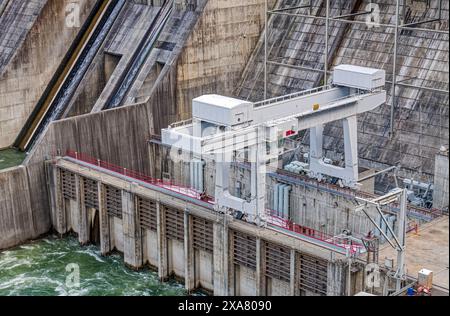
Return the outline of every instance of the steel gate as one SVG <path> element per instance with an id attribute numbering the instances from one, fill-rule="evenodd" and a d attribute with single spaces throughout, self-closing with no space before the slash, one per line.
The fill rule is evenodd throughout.
<path id="1" fill-rule="evenodd" d="M 237 231 L 232 231 L 233 253 L 233 261 L 235 264 L 243 266 L 256 270 L 256 237 L 251 236 Z"/>
<path id="2" fill-rule="evenodd" d="M 308 291 L 317 294 L 325 296 L 327 295 L 327 279 L 328 263 L 326 260 L 303 254 L 298 254 L 299 262 L 299 274 L 298 272 L 299 280 L 299 284 L 300 290 Z"/>
<path id="3" fill-rule="evenodd" d="M 77 200 L 77 196 L 76 179 L 75 174 L 69 171 L 61 169 L 61 179 L 62 193 L 64 198 L 67 199 L 73 200 Z"/>
<path id="4" fill-rule="evenodd" d="M 193 217 L 192 224 L 193 222 L 193 243 L 194 249 L 202 250 L 213 254 L 213 223 L 207 220 L 197 217 Z"/>
<path id="5" fill-rule="evenodd" d="M 280 246 L 269 242 L 265 242 L 265 275 L 268 277 L 281 280 L 281 281 L 290 282 L 290 249 L 285 247 Z"/>
<path id="6" fill-rule="evenodd" d="M 184 213 L 183 211 L 164 206 L 165 212 L 166 234 L 167 238 L 179 241 L 184 243 Z"/>
<path id="7" fill-rule="evenodd" d="M 85 205 L 87 208 L 91 208 L 98 209 L 98 186 L 97 181 L 86 178 L 83 178 L 84 196 L 84 201 Z"/>
<path id="8" fill-rule="evenodd" d="M 138 197 L 138 209 L 140 221 L 140 224 L 142 228 L 148 229 L 156 232 L 157 230 L 157 213 L 156 202 L 151 200 L 146 199 L 141 197 Z"/>
<path id="9" fill-rule="evenodd" d="M 121 190 L 111 186 L 107 185 L 105 185 L 106 197 L 106 210 L 108 215 L 114 217 L 118 217 L 116 218 L 122 219 L 122 192 Z"/>

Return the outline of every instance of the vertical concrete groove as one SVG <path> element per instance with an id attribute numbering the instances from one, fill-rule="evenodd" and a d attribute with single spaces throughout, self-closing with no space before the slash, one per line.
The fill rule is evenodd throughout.
<path id="1" fill-rule="evenodd" d="M 189 210 L 185 208 L 184 217 L 184 239 L 185 261 L 185 287 L 188 292 L 189 293 L 194 290 L 196 286 L 195 273 L 195 263 L 193 241 L 192 237 L 193 237 L 192 217 L 189 214 Z"/>
<path id="2" fill-rule="evenodd" d="M 84 185 L 81 177 L 76 175 L 76 179 L 78 191 L 77 193 L 78 199 L 78 205 L 77 207 L 79 211 L 79 240 L 80 244 L 84 245 L 89 242 L 89 229 L 88 212 L 86 207 L 84 193 L 85 195 L 84 189 Z"/>
<path id="3" fill-rule="evenodd" d="M 105 206 L 105 192 L 103 184 L 100 182 L 98 182 L 98 197 L 99 201 L 98 202 L 100 222 L 100 249 L 102 255 L 106 255 L 111 252 L 110 228 L 109 216 L 108 215 Z"/>
<path id="4" fill-rule="evenodd" d="M 167 241 L 165 229 L 166 229 L 165 220 L 165 216 L 163 207 L 161 205 L 160 201 L 157 201 L 156 207 L 157 209 L 157 232 L 158 244 L 157 242 L 158 250 L 158 273 L 160 281 L 165 281 L 168 277 L 168 256 Z"/>

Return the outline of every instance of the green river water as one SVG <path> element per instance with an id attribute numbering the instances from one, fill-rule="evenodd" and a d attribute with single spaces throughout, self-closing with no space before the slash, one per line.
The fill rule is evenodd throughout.
<path id="1" fill-rule="evenodd" d="M 145 270 L 137 272 L 126 268 L 120 255 L 116 254 L 106 257 L 101 256 L 97 247 L 93 246 L 81 247 L 75 238 L 58 239 L 54 237 L 48 237 L 44 239 L 0 253 L 0 296 L 29 296 L 33 295 L 44 296 L 174 296 L 187 295 L 182 284 L 171 282 L 162 284 L 158 280 L 157 274 L 149 270 Z M 70 267 L 75 265 L 79 267 L 79 282 L 74 285 L 65 281 L 74 279 L 69 277 L 73 271 Z"/>

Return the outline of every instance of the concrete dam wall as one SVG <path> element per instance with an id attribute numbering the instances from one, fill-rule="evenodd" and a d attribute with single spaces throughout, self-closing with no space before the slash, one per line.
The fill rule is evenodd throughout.
<path id="1" fill-rule="evenodd" d="M 26 121 L 51 79 L 66 53 L 68 48 L 77 35 L 79 28 L 66 26 L 66 9 L 71 0 L 53 0 L 41 1 L 11 1 L 0 19 L 2 31 L 0 38 L 0 72 L 0 148 L 8 147 L 12 145 Z M 96 1 L 92 0 L 79 0 L 80 10 L 80 24 L 86 19 Z"/>
<path id="2" fill-rule="evenodd" d="M 375 113 L 368 113 L 360 120 L 360 156 L 363 160 L 365 165 L 371 167 L 379 167 L 380 163 L 390 165 L 394 165 L 399 161 L 405 171 L 404 176 L 422 176 L 423 180 L 430 181 L 434 174 L 434 158 L 441 146 L 449 144 L 448 109 L 449 104 L 448 94 L 405 87 L 398 87 L 396 91 L 397 105 L 394 118 L 395 120 L 393 136 L 390 140 L 388 133 L 390 106 L 392 102 L 391 94 L 385 106 Z M 448 34 L 433 34 L 417 31 L 402 31 L 398 45 L 398 79 L 422 87 L 448 89 L 448 83 L 449 39 Z M 393 37 L 392 30 L 380 30 L 364 45 L 362 39 L 367 36 L 368 32 L 363 26 L 353 26 L 339 51 L 333 65 L 351 62 L 356 64 L 377 67 L 388 64 L 393 57 L 391 51 L 393 43 Z M 425 11 L 417 10 L 413 7 L 408 10 L 406 23 L 411 23 L 418 20 L 431 19 L 437 15 L 438 1 L 431 1 L 430 8 Z M 327 148 L 340 148 L 333 135 L 339 136 L 343 133 L 334 127 L 328 130 L 329 139 L 326 143 Z M 382 21 L 395 12 L 395 7 L 386 1 L 382 3 Z M 443 6 L 443 16 L 446 21 L 437 26 L 444 30 L 448 25 L 448 1 Z M 393 69 L 386 69 L 387 73 L 392 73 Z"/>
<path id="3" fill-rule="evenodd" d="M 394 133 L 390 135 L 390 110 L 392 102 L 392 90 L 389 83 L 386 88 L 389 94 L 386 105 L 359 118 L 359 152 L 360 162 L 363 167 L 380 169 L 400 163 L 402 167 L 401 175 L 405 177 L 415 177 L 427 182 L 432 181 L 434 173 L 434 157 L 443 145 L 448 147 L 448 94 L 403 86 L 398 86 L 396 90 L 396 106 L 394 117 Z M 323 75 L 314 71 L 295 69 L 296 66 L 305 67 L 324 71 L 324 53 L 325 20 L 302 17 L 274 16 L 271 20 L 271 32 L 269 36 L 269 60 L 275 62 L 268 65 L 268 97 L 283 95 L 323 84 Z M 392 81 L 392 68 L 394 44 L 394 29 L 383 27 L 373 28 L 363 24 L 353 24 L 330 21 L 329 34 L 328 68 L 344 63 L 385 69 L 388 76 L 387 80 Z M 435 34 L 413 30 L 401 30 L 399 35 L 396 80 L 419 87 L 433 87 L 448 90 L 448 33 Z M 263 99 L 264 79 L 263 65 L 264 55 L 263 37 L 261 39 L 236 90 L 236 94 L 241 98 L 256 101 Z M 429 1 L 429 6 L 421 6 L 407 1 L 408 7 L 405 13 L 405 24 L 435 18 L 438 14 L 439 1 Z M 325 129 L 324 147 L 332 158 L 343 153 L 342 129 L 339 124 L 328 124 Z M 334 16 L 365 11 L 371 1 L 330 1 L 330 15 Z M 377 1 L 381 24 L 395 23 L 395 4 L 391 1 Z M 442 30 L 448 28 L 448 2 L 443 2 L 441 16 L 443 20 L 435 26 Z M 324 17 L 324 1 L 316 1 L 312 10 L 312 15 Z M 287 1 L 280 1 L 280 7 L 300 5 L 300 1 Z M 276 62 L 282 62 L 294 67 L 279 66 Z M 307 15 L 308 9 L 300 9 L 296 11 Z M 364 22 L 366 17 L 355 17 L 355 20 Z M 309 145 L 309 138 L 307 134 L 304 140 L 305 145 Z"/>
<path id="4" fill-rule="evenodd" d="M 221 0 L 209 1 L 205 10 L 200 6 L 198 12 L 199 22 L 192 20 L 191 32 L 186 32 L 185 37 L 180 39 L 180 49 L 178 55 L 161 72 L 145 102 L 111 110 L 69 118 L 52 123 L 24 162 L 28 189 L 21 192 L 31 204 L 14 207 L 5 201 L 1 206 L 6 219 L 3 228 L 9 233 L 1 236 L 11 236 L 0 241 L 0 249 L 14 245 L 49 231 L 50 227 L 49 203 L 44 166 L 44 160 L 70 149 L 86 153 L 125 167 L 146 173 L 150 172 L 150 158 L 146 142 L 164 127 L 182 117 L 189 117 L 191 99 L 207 92 L 226 93 L 225 85 L 242 71 L 245 64 L 244 60 L 239 61 L 234 68 L 228 68 L 225 61 L 232 59 L 234 51 L 219 49 L 223 41 L 230 42 L 234 31 L 243 26 L 244 34 L 254 34 L 249 38 L 243 35 L 238 43 L 243 46 L 243 50 L 249 56 L 253 50 L 263 24 L 263 0 L 256 1 L 246 9 L 245 5 Z M 198 69 L 193 72 L 199 78 L 208 73 L 220 79 L 219 90 L 214 90 L 208 81 L 187 77 L 185 69 Z M 22 223 L 26 227 L 35 226 L 33 234 L 29 229 L 13 228 L 16 215 L 22 212 L 33 214 Z M 212 19 L 216 15 L 226 17 L 241 12 L 242 20 L 230 29 L 226 18 Z M 209 40 L 198 40 L 212 30 L 221 36 L 213 46 Z M 192 57 L 199 51 L 204 51 L 212 60 L 205 59 L 194 62 Z M 4 188 L 6 196 L 11 196 L 13 187 L 6 183 Z M 259 8 L 260 14 L 254 14 L 255 8 Z M 14 170 L 5 170 L 4 173 L 18 172 Z M 95 83 L 95 76 L 87 82 Z M 239 72 L 238 66 L 243 67 Z M 216 68 L 217 63 L 222 66 Z"/>

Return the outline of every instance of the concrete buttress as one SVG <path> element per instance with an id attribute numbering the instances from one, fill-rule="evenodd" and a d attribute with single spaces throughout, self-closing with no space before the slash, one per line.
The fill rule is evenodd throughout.
<path id="1" fill-rule="evenodd" d="M 142 267 L 142 244 L 141 231 L 137 213 L 135 205 L 135 195 L 129 192 L 122 190 L 122 209 L 123 223 L 124 257 L 125 263 L 135 269 Z"/>
<path id="2" fill-rule="evenodd" d="M 228 271 L 229 267 L 228 256 L 228 228 L 226 222 L 215 222 L 213 226 L 213 232 L 214 248 L 213 252 L 214 272 L 214 296 L 229 296 L 229 275 Z"/>

